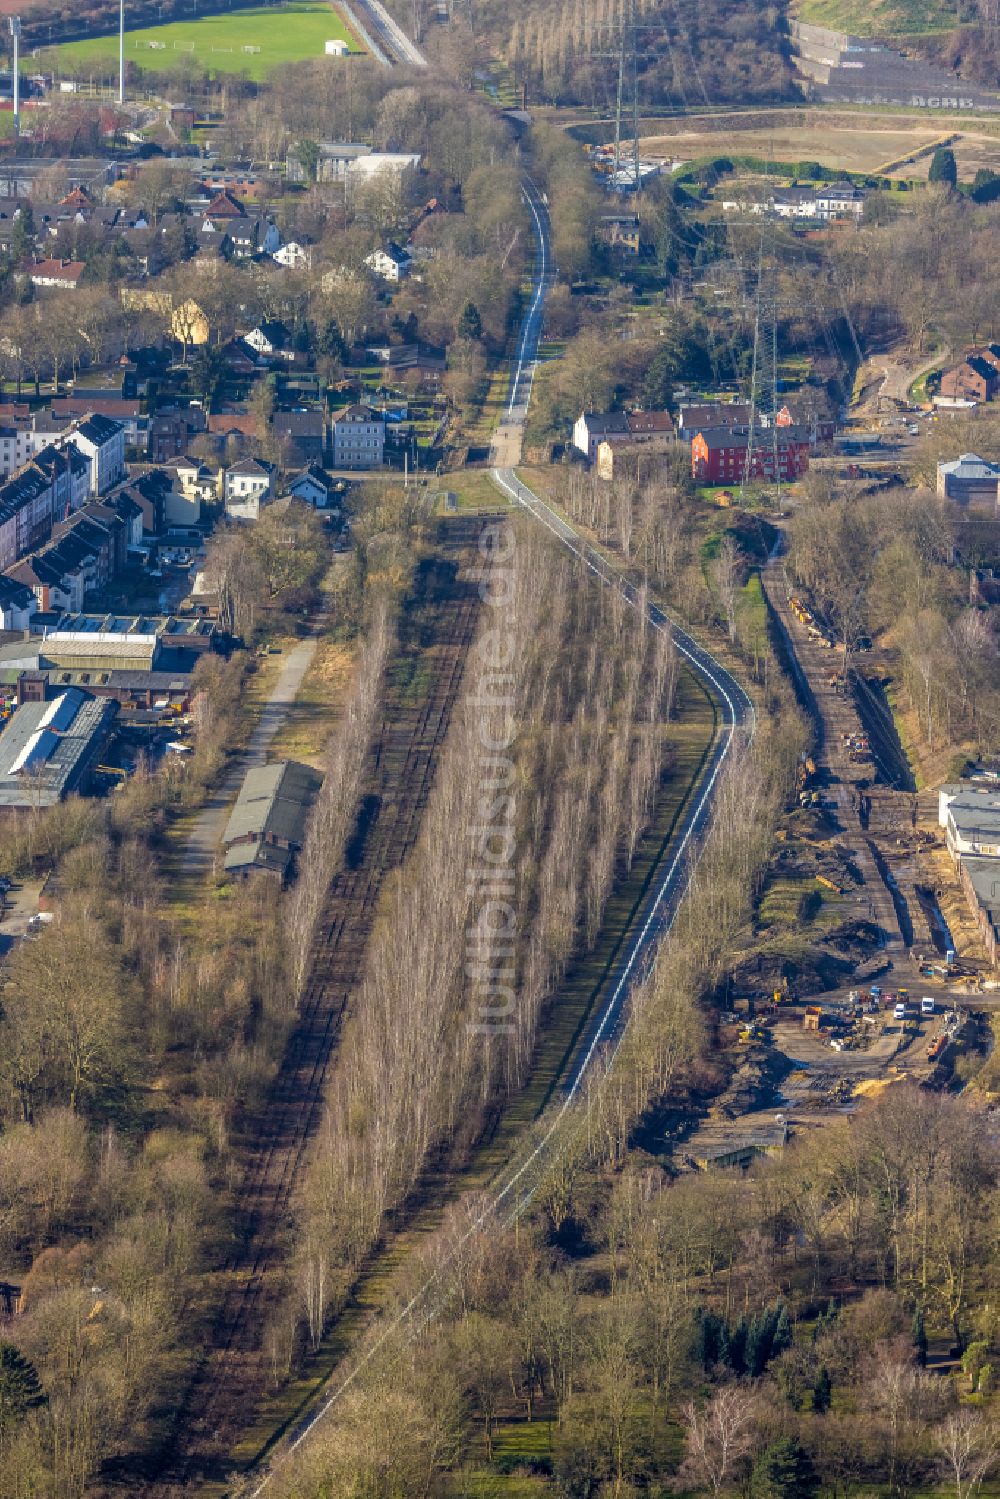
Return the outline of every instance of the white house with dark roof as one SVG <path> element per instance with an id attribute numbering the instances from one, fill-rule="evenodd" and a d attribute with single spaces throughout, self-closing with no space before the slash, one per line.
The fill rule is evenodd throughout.
<path id="1" fill-rule="evenodd" d="M 309 465 L 291 478 L 288 482 L 286 492 L 292 497 L 315 508 L 324 510 L 339 509 L 339 492 L 336 482 L 330 479 L 318 465 Z"/>
<path id="2" fill-rule="evenodd" d="M 629 430 L 627 417 L 624 412 L 611 412 L 607 413 L 582 413 L 575 423 L 573 433 L 573 445 L 592 462 L 596 461 L 598 447 L 602 441 L 611 436 L 625 437 Z"/>
<path id="3" fill-rule="evenodd" d="M 250 458 L 237 463 L 227 470 L 224 481 L 224 499 L 226 515 L 233 519 L 253 521 L 258 519 L 261 511 L 274 496 L 274 470 L 271 465 L 260 460 Z"/>
<path id="4" fill-rule="evenodd" d="M 126 477 L 125 464 L 125 427 L 122 422 L 97 414 L 92 414 L 77 425 L 70 435 L 70 440 L 90 463 L 90 490 L 93 495 L 103 494 Z"/>
<path id="5" fill-rule="evenodd" d="M 16 631 L 29 629 L 31 619 L 38 609 L 38 601 L 34 593 L 27 585 L 0 573 L 0 629 L 7 631 Z"/>
<path id="6" fill-rule="evenodd" d="M 396 283 L 404 279 L 409 273 L 412 263 L 411 256 L 395 242 L 389 241 L 385 247 L 376 250 L 366 257 L 365 263 L 374 274 L 388 282 Z"/>
<path id="7" fill-rule="evenodd" d="M 290 361 L 294 359 L 293 338 L 287 326 L 279 320 L 264 320 L 244 336 L 243 340 L 255 353 L 270 358 L 279 358 Z"/>
<path id="8" fill-rule="evenodd" d="M 296 240 L 292 240 L 271 252 L 271 257 L 274 262 L 288 269 L 312 269 L 312 248 Z"/>
<path id="9" fill-rule="evenodd" d="M 333 445 L 333 465 L 335 469 L 375 469 L 384 464 L 385 418 L 368 405 L 356 404 L 345 407 L 333 415 L 331 422 Z"/>

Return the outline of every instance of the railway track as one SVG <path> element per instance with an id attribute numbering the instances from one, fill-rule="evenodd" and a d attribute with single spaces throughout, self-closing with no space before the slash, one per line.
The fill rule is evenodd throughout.
<path id="1" fill-rule="evenodd" d="M 334 879 L 313 948 L 310 970 L 297 1021 L 264 1107 L 250 1125 L 239 1197 L 238 1240 L 223 1271 L 226 1288 L 211 1340 L 175 1420 L 169 1459 L 145 1492 L 159 1496 L 173 1496 L 196 1480 L 224 1480 L 234 1439 L 251 1415 L 265 1380 L 261 1333 L 283 1287 L 282 1270 L 291 1201 L 312 1135 L 321 1119 L 325 1081 L 350 996 L 360 979 L 378 900 L 386 875 L 400 864 L 417 839 L 439 753 L 451 719 L 480 608 L 479 585 L 451 577 L 426 612 L 424 642 L 419 648 L 423 686 L 412 697 L 390 682 L 380 734 L 373 751 L 359 826 L 344 867 Z M 456 566 L 474 543 L 483 519 L 450 521 L 442 530 L 444 554 Z"/>
<path id="2" fill-rule="evenodd" d="M 427 59 L 396 22 L 380 0 L 347 0 L 345 6 L 350 20 L 375 61 L 385 66 L 403 65 L 424 68 L 428 66 Z"/>
<path id="3" fill-rule="evenodd" d="M 814 754 L 825 794 L 863 877 L 863 912 L 880 931 L 880 944 L 891 962 L 902 961 L 911 939 L 906 907 L 876 844 L 866 835 L 860 817 L 864 787 L 871 783 L 872 773 L 865 765 L 851 762 L 845 736 L 859 734 L 862 725 L 852 696 L 839 690 L 832 678 L 833 653 L 818 646 L 804 631 L 792 613 L 789 600 L 792 592 L 780 551 L 774 551 L 760 576 L 765 597 L 783 638 L 786 658 L 802 703 L 812 720 L 815 732 Z M 873 751 L 874 766 L 879 767 L 878 746 Z M 892 784 L 883 766 L 881 774 L 888 784 Z"/>

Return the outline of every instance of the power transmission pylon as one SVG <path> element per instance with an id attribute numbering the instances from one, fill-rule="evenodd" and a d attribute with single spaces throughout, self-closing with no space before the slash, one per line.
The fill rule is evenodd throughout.
<path id="1" fill-rule="evenodd" d="M 614 182 L 616 190 L 623 190 L 624 184 L 621 176 L 624 144 L 623 131 L 627 121 L 630 128 L 629 150 L 631 171 L 631 188 L 638 191 L 640 183 L 639 158 L 638 61 L 636 13 L 636 0 L 623 0 L 621 30 L 619 38 L 615 122 L 614 159 Z M 626 88 L 629 96 L 626 101 Z"/>
<path id="2" fill-rule="evenodd" d="M 740 493 L 741 502 L 745 500 L 747 490 L 754 477 L 757 454 L 769 453 L 771 474 L 776 492 L 780 496 L 781 476 L 779 462 L 777 347 L 777 309 L 774 285 L 774 265 L 766 254 L 764 225 L 762 225 L 759 245 L 754 306 L 754 329 L 749 396 L 749 419 L 747 443 Z"/>

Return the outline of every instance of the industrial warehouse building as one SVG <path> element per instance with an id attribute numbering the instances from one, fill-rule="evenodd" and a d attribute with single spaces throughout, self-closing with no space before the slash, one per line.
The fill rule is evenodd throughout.
<path id="1" fill-rule="evenodd" d="M 0 670 L 10 673 L 56 669 L 84 672 L 128 671 L 133 672 L 165 671 L 175 675 L 191 671 L 201 655 L 221 645 L 217 622 L 201 617 L 84 614 L 83 613 L 35 613 L 30 622 L 30 631 L 23 639 L 0 647 Z"/>
<path id="2" fill-rule="evenodd" d="M 247 773 L 224 835 L 225 854 L 224 867 L 228 874 L 244 878 L 254 873 L 264 873 L 285 881 L 290 877 L 297 852 L 301 849 L 310 810 L 323 779 L 321 774 L 307 765 L 292 761 L 282 761 L 251 769 Z"/>
<path id="3" fill-rule="evenodd" d="M 1000 492 L 1000 466 L 989 462 L 972 453 L 964 453 L 955 461 L 939 463 L 937 469 L 937 493 L 954 501 L 961 506 L 976 509 L 992 514 L 996 511 Z"/>
<path id="4" fill-rule="evenodd" d="M 1000 963 L 1000 793 L 967 782 L 943 785 L 939 790 L 939 825 L 944 829 L 947 848 L 956 864 L 967 900 L 994 965 Z"/>
<path id="5" fill-rule="evenodd" d="M 116 702 L 95 698 L 76 688 L 69 688 L 50 701 L 28 702 L 17 708 L 0 737 L 0 812 L 19 809 L 36 809 L 56 804 L 72 793 L 84 793 L 113 733 L 118 708 Z"/>

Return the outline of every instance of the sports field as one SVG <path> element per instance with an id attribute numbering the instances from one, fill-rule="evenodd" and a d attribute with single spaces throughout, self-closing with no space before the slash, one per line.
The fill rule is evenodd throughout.
<path id="1" fill-rule="evenodd" d="M 285 0 L 281 3 L 126 32 L 126 62 L 160 72 L 194 64 L 206 71 L 245 73 L 253 79 L 263 78 L 276 66 L 323 56 L 326 41 L 346 40 L 354 52 L 362 49 L 340 15 L 329 5 L 316 0 Z M 104 37 L 62 45 L 40 53 L 42 67 L 51 67 L 57 76 L 111 78 L 117 71 L 117 37 Z"/>

